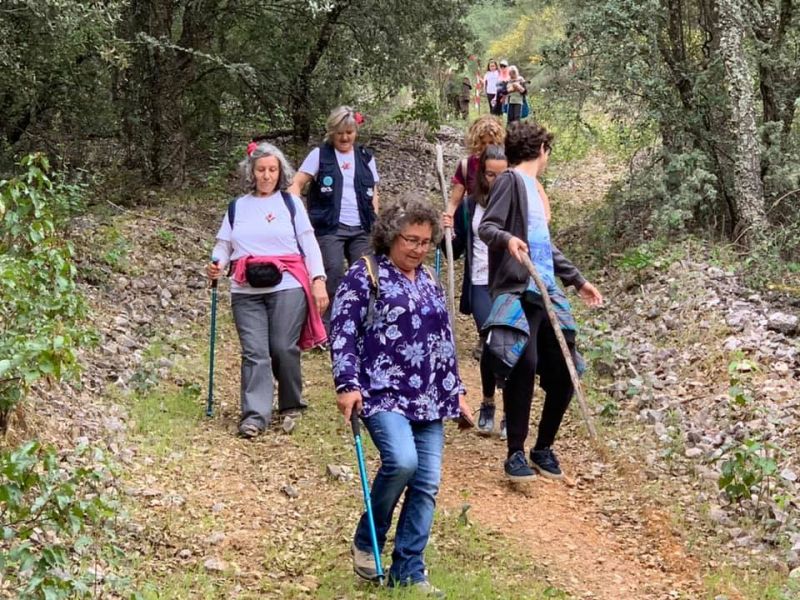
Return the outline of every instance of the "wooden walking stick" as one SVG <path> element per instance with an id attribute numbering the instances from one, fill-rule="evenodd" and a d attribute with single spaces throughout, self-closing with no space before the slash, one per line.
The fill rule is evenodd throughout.
<path id="1" fill-rule="evenodd" d="M 527 253 L 523 253 L 521 263 L 524 265 L 533 279 L 542 296 L 547 314 L 554 331 L 566 363 L 576 394 L 581 414 L 585 422 L 591 440 L 597 441 L 597 432 L 588 409 L 579 377 L 573 361 L 572 356 L 562 331 L 550 297 L 546 287 Z"/>
<path id="2" fill-rule="evenodd" d="M 452 241 L 452 228 L 448 226 L 445 230 L 445 246 L 447 262 L 448 280 L 448 297 L 451 325 L 455 335 L 455 316 L 456 312 L 455 301 L 455 284 L 454 265 Z M 448 205 L 447 188 L 444 173 L 444 169 L 443 152 L 441 144 L 436 144 L 436 168 L 444 204 L 446 210 Z"/>

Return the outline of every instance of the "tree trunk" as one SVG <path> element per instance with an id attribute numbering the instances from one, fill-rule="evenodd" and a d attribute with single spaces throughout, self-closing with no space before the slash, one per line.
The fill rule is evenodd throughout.
<path id="1" fill-rule="evenodd" d="M 311 119 L 311 80 L 315 70 L 332 39 L 339 17 L 349 5 L 349 2 L 337 2 L 326 14 L 319 31 L 316 42 L 309 52 L 298 76 L 297 83 L 291 95 L 290 104 L 290 110 L 293 127 L 293 136 L 297 142 L 306 143 L 310 137 Z"/>
<path id="2" fill-rule="evenodd" d="M 733 162 L 733 177 L 735 216 L 736 221 L 734 233 L 739 240 L 749 245 L 762 233 L 767 223 L 766 219 L 760 163 L 760 150 L 756 125 L 753 88 L 753 81 L 746 59 L 743 43 L 744 27 L 740 0 L 716 0 L 719 31 L 719 49 L 725 68 L 725 84 L 731 111 L 730 129 L 733 140 L 734 153 Z"/>

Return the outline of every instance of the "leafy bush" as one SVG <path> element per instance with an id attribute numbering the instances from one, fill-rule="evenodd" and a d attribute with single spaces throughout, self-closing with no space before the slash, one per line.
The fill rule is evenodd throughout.
<path id="1" fill-rule="evenodd" d="M 75 285 L 74 247 L 64 236 L 67 220 L 80 204 L 80 188 L 49 178 L 49 163 L 42 154 L 25 157 L 20 163 L 24 174 L 0 182 L 0 326 L 0 431 L 6 432 L 9 412 L 25 397 L 30 385 L 42 379 L 59 380 L 78 371 L 76 349 L 92 338 L 81 325 L 86 315 L 85 304 Z"/>
<path id="2" fill-rule="evenodd" d="M 0 452 L 0 525 L 3 529 L 0 544 L 0 579 L 22 599 L 53 599 L 90 597 L 95 595 L 101 579 L 115 585 L 125 583 L 101 573 L 98 536 L 107 541 L 105 526 L 114 513 L 113 507 L 101 491 L 112 475 L 98 450 L 93 455 L 85 445 L 68 457 L 70 464 L 60 459 L 54 448 L 44 448 L 35 442 L 30 442 L 14 451 Z M 95 569 L 88 569 L 90 560 Z"/>
<path id="3" fill-rule="evenodd" d="M 769 498 L 771 482 L 775 481 L 778 469 L 776 457 L 780 453 L 780 449 L 769 443 L 764 443 L 753 440 L 745 440 L 740 446 L 731 452 L 723 463 L 718 481 L 719 489 L 723 490 L 731 501 L 741 504 L 744 500 L 756 499 L 754 507 L 757 516 L 760 508 L 758 503 Z"/>
<path id="4" fill-rule="evenodd" d="M 425 128 L 425 137 L 430 141 L 434 140 L 436 135 L 442 125 L 442 120 L 438 105 L 435 100 L 428 96 L 421 96 L 414 99 L 412 105 L 399 111 L 394 118 L 395 122 L 405 127 L 413 127 L 421 125 Z"/>

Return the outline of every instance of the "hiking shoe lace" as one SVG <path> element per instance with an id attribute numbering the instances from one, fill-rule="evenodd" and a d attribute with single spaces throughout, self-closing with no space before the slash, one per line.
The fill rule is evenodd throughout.
<path id="1" fill-rule="evenodd" d="M 563 473 L 560 467 L 558 459 L 552 449 L 550 447 L 540 450 L 531 450 L 530 455 L 531 462 L 536 470 L 544 477 L 552 479 L 563 479 Z"/>
<path id="2" fill-rule="evenodd" d="M 507 478 L 512 481 L 528 481 L 535 478 L 535 474 L 528 464 L 523 450 L 518 450 L 510 457 L 505 461 L 504 466 L 505 473 Z"/>

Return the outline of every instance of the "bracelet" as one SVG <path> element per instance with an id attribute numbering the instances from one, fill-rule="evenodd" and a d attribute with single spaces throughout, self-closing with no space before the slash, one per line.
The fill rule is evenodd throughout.
<path id="1" fill-rule="evenodd" d="M 327 277 L 324 275 L 317 275 L 319 276 L 315 276 L 312 280 L 312 282 L 319 280 L 322 280 L 323 282 L 327 281 Z"/>

